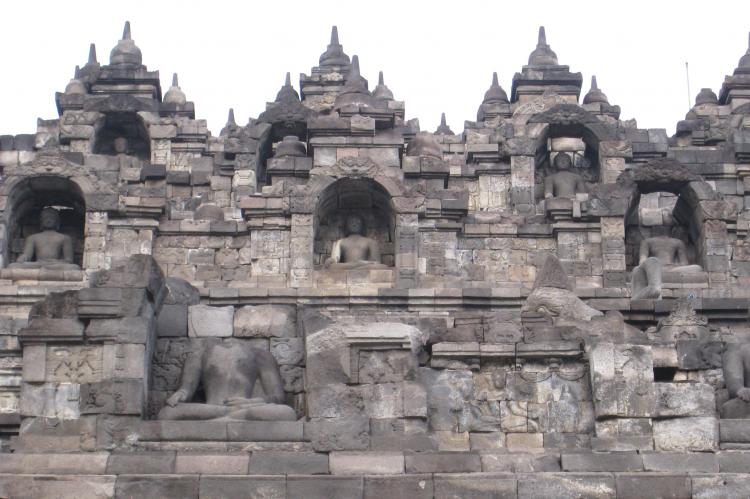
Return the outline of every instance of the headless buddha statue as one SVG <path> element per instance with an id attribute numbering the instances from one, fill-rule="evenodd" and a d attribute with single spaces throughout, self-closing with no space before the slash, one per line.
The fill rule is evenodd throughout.
<path id="1" fill-rule="evenodd" d="M 252 347 L 247 340 L 231 338 L 223 340 L 206 341 L 204 345 L 188 355 L 183 368 L 179 389 L 168 398 L 157 418 L 165 420 L 241 420 L 296 421 L 296 412 L 290 407 L 283 404 L 284 396 L 282 380 L 275 360 L 270 352 Z M 206 399 L 206 403 L 190 403 L 200 383 L 202 384 Z M 253 388 L 259 379 L 265 395 L 261 397 L 253 397 Z"/>

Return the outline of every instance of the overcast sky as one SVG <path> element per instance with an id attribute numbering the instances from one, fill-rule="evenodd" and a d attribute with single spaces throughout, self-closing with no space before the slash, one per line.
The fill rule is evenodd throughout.
<path id="1" fill-rule="evenodd" d="M 205 119 L 215 136 L 226 121 L 227 109 L 233 106 L 239 124 L 263 112 L 266 101 L 273 100 L 288 70 L 298 90 L 300 73 L 309 74 L 329 40 L 331 24 L 338 25 L 341 42 L 347 55 L 359 54 L 362 74 L 375 86 L 379 69 L 396 98 L 405 101 L 407 118 L 419 118 L 423 130 L 435 130 L 443 110 L 454 132 L 462 132 L 464 120 L 475 120 L 478 107 L 495 71 L 499 73 L 500 83 L 509 95 L 513 74 L 521 70 L 535 46 L 539 24 L 546 26 L 547 40 L 561 63 L 584 75 L 584 95 L 593 73 L 612 104 L 621 105 L 623 119 L 636 118 L 641 128 L 666 128 L 670 135 L 688 110 L 685 62 L 690 66 L 691 103 L 701 86 L 718 92 L 725 75 L 731 74 L 748 47 L 750 24 L 750 1 L 711 2 L 607 1 L 473 1 L 429 2 L 372 0 L 367 2 L 318 0 L 257 2 L 193 1 L 18 1 L 2 3 L 0 38 L 3 65 L 0 98 L 0 134 L 34 133 L 37 118 L 57 118 L 53 93 L 64 89 L 76 66 L 85 64 L 90 42 L 96 43 L 100 64 L 108 64 L 110 51 L 121 36 L 124 20 L 131 20 L 133 39 L 143 52 L 143 63 L 151 70 L 159 70 L 163 92 L 167 91 L 173 71 L 179 74 L 181 88 L 196 105 L 196 117 Z"/>

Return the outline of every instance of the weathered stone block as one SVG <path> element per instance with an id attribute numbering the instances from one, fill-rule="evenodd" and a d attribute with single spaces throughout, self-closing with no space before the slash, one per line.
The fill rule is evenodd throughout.
<path id="1" fill-rule="evenodd" d="M 714 415 L 716 411 L 714 388 L 710 385 L 703 383 L 655 383 L 656 404 L 654 417 L 704 416 Z"/>
<path id="2" fill-rule="evenodd" d="M 240 337 L 276 337 L 283 338 L 296 336 L 296 312 L 294 307 L 277 305 L 262 305 L 258 306 L 246 306 L 238 308 L 235 313 L 233 321 L 234 327 L 234 335 Z"/>
<path id="3" fill-rule="evenodd" d="M 199 495 L 201 499 L 245 499 L 249 498 L 268 499 L 286 499 L 286 482 L 285 477 L 259 476 L 246 477 L 234 476 L 203 476 L 200 480 L 200 491 Z"/>
<path id="4" fill-rule="evenodd" d="M 198 499 L 199 489 L 199 475 L 179 475 L 162 476 L 158 477 L 146 475 L 127 475 L 118 477 L 115 488 L 115 497 L 122 497 L 133 498 L 158 497 L 161 499 Z"/>
<path id="5" fill-rule="evenodd" d="M 580 452 L 578 453 L 561 453 L 563 471 L 582 472 L 606 472 L 629 471 L 643 471 L 643 462 L 641 456 L 635 452 L 623 452 L 601 453 Z"/>
<path id="6" fill-rule="evenodd" d="M 617 498 L 638 499 L 649 497 L 653 497 L 677 499 L 690 499 L 692 496 L 692 484 L 690 478 L 686 476 L 642 473 L 636 474 L 618 474 L 616 477 L 616 486 Z"/>
<path id="7" fill-rule="evenodd" d="M 595 413 L 597 418 L 608 416 L 631 417 L 649 417 L 654 413 L 655 399 L 653 383 L 653 363 L 649 346 L 606 343 L 602 342 L 593 346 L 590 353 L 591 375 Z"/>
<path id="8" fill-rule="evenodd" d="M 653 424 L 655 449 L 660 451 L 675 452 L 690 452 L 711 451 L 717 448 L 719 440 L 719 433 L 718 420 L 713 417 L 687 417 L 661 420 L 655 420 Z"/>
<path id="9" fill-rule="evenodd" d="M 334 418 L 330 419 L 314 418 L 304 424 L 304 435 L 306 440 L 310 440 L 314 450 L 322 452 L 336 450 L 355 450 L 368 449 L 370 440 L 369 431 L 369 418 L 359 417 L 350 417 L 348 418 Z"/>
<path id="10" fill-rule="evenodd" d="M 325 474 L 329 473 L 329 459 L 327 454 L 323 453 L 301 452 L 283 452 L 261 451 L 252 453 L 249 466 L 249 474 L 256 475 L 299 474 L 311 475 L 316 474 Z"/>
<path id="11" fill-rule="evenodd" d="M 720 439 L 721 442 L 743 443 L 750 443 L 750 419 L 719 419 Z"/>
<path id="12" fill-rule="evenodd" d="M 642 456 L 645 470 L 657 472 L 694 472 L 715 473 L 719 471 L 719 463 L 715 454 L 707 453 L 677 453 L 655 452 L 643 452 Z"/>
<path id="13" fill-rule="evenodd" d="M 202 305 L 191 305 L 188 309 L 188 333 L 190 337 L 227 337 L 232 336 L 232 323 L 234 315 L 234 307 L 230 306 L 224 307 L 217 307 Z"/>
<path id="14" fill-rule="evenodd" d="M 724 474 L 715 476 L 696 476 L 692 478 L 692 499 L 742 499 L 750 497 L 750 482 L 745 475 L 729 475 Z"/>
<path id="15" fill-rule="evenodd" d="M 568 498 L 572 499 L 581 497 L 592 498 L 616 498 L 615 480 L 611 476 L 598 474 L 582 474 L 565 473 L 567 474 L 536 476 L 531 475 L 518 478 L 518 497 L 523 498 Z"/>
<path id="16" fill-rule="evenodd" d="M 344 499 L 359 498 L 363 496 L 364 490 L 364 483 L 362 477 L 329 476 L 310 477 L 304 476 L 289 476 L 287 479 L 286 499 Z"/>
<path id="17" fill-rule="evenodd" d="M 188 335 L 188 305 L 182 304 L 164 304 L 158 316 L 156 326 L 157 333 L 159 337 L 183 337 Z"/>
<path id="18" fill-rule="evenodd" d="M 406 452 L 405 459 L 406 473 L 451 473 L 478 472 L 482 470 L 480 457 L 478 453 L 454 452 L 428 452 L 410 453 Z"/>
<path id="19" fill-rule="evenodd" d="M 171 474 L 175 473 L 175 468 L 176 452 L 155 452 L 132 452 L 114 453 L 110 455 L 107 465 L 106 473 L 115 475 L 126 474 Z"/>
<path id="20" fill-rule="evenodd" d="M 390 476 L 386 477 L 370 476 L 366 476 L 364 480 L 364 498 L 371 499 L 381 498 L 404 499 L 433 499 L 433 480 L 431 475 L 411 475 L 409 476 Z"/>
<path id="21" fill-rule="evenodd" d="M 115 476 L 96 476 L 90 475 L 68 476 L 55 475 L 34 477 L 30 476 L 11 476 L 0 476 L 0 497 L 19 498 L 85 498 L 108 499 L 115 497 Z"/>
<path id="22" fill-rule="evenodd" d="M 175 472 L 179 474 L 223 475 L 244 475 L 248 473 L 249 455 L 245 453 L 241 454 L 188 454 L 178 453 L 176 457 L 175 468 Z"/>
<path id="23" fill-rule="evenodd" d="M 330 472 L 335 475 L 380 474 L 400 474 L 404 473 L 404 457 L 403 453 L 397 452 L 377 452 L 373 451 L 363 452 L 332 451 L 329 455 L 329 460 Z"/>
<path id="24" fill-rule="evenodd" d="M 77 419 L 80 415 L 79 403 L 80 391 L 80 385 L 76 383 L 49 383 L 37 384 L 23 383 L 21 387 L 20 412 L 22 416 L 67 419 Z"/>

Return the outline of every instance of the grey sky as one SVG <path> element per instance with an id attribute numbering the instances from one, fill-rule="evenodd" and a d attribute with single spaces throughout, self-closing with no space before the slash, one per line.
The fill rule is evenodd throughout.
<path id="1" fill-rule="evenodd" d="M 405 101 L 407 118 L 419 117 L 422 129 L 435 130 L 442 110 L 455 133 L 463 130 L 463 120 L 476 120 L 476 112 L 495 70 L 509 95 L 513 73 L 520 71 L 535 46 L 538 25 L 546 26 L 547 40 L 561 62 L 584 76 L 584 94 L 593 73 L 611 103 L 622 106 L 622 118 L 636 118 L 640 127 L 666 128 L 670 134 L 688 109 L 684 61 L 690 61 L 691 102 L 702 86 L 718 92 L 725 75 L 730 74 L 748 47 L 750 4 L 747 0 L 723 3 L 636 1 L 621 2 L 523 1 L 479 1 L 423 2 L 374 0 L 369 2 L 309 0 L 298 2 L 154 1 L 105 2 L 101 1 L 7 2 L 2 5 L 0 39 L 3 55 L 3 75 L 0 96 L 0 134 L 32 133 L 36 128 L 36 117 L 56 118 L 54 91 L 63 91 L 76 66 L 85 64 L 89 43 L 96 42 L 100 63 L 108 63 L 110 51 L 120 37 L 125 19 L 131 21 L 133 39 L 142 51 L 144 64 L 151 70 L 159 70 L 164 92 L 168 88 L 173 71 L 178 73 L 183 91 L 196 105 L 196 117 L 205 119 L 215 135 L 225 123 L 228 107 L 234 107 L 239 124 L 263 111 L 283 83 L 285 72 L 291 72 L 293 84 L 298 89 L 299 73 L 309 73 L 328 43 L 331 25 L 336 23 L 346 54 L 359 54 L 362 72 L 373 89 L 380 69 L 396 98 Z"/>

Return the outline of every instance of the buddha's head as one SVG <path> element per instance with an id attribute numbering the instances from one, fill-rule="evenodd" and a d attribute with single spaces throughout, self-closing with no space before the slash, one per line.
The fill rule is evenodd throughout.
<path id="1" fill-rule="evenodd" d="M 114 150 L 116 154 L 128 154 L 128 139 L 125 137 L 116 137 L 113 142 Z"/>
<path id="2" fill-rule="evenodd" d="M 40 216 L 40 226 L 42 230 L 58 230 L 60 225 L 60 216 L 58 211 L 54 208 L 50 207 L 46 207 L 41 211 Z"/>
<path id="3" fill-rule="evenodd" d="M 572 161 L 570 157 L 567 153 L 561 152 L 556 155 L 554 159 L 553 164 L 556 169 L 561 171 L 565 170 L 569 170 L 572 166 Z"/>
<path id="4" fill-rule="evenodd" d="M 359 215 L 353 214 L 349 214 L 346 219 L 345 228 L 346 235 L 350 235 L 355 234 L 360 235 L 364 235 L 364 230 L 365 228 L 363 219 Z"/>

